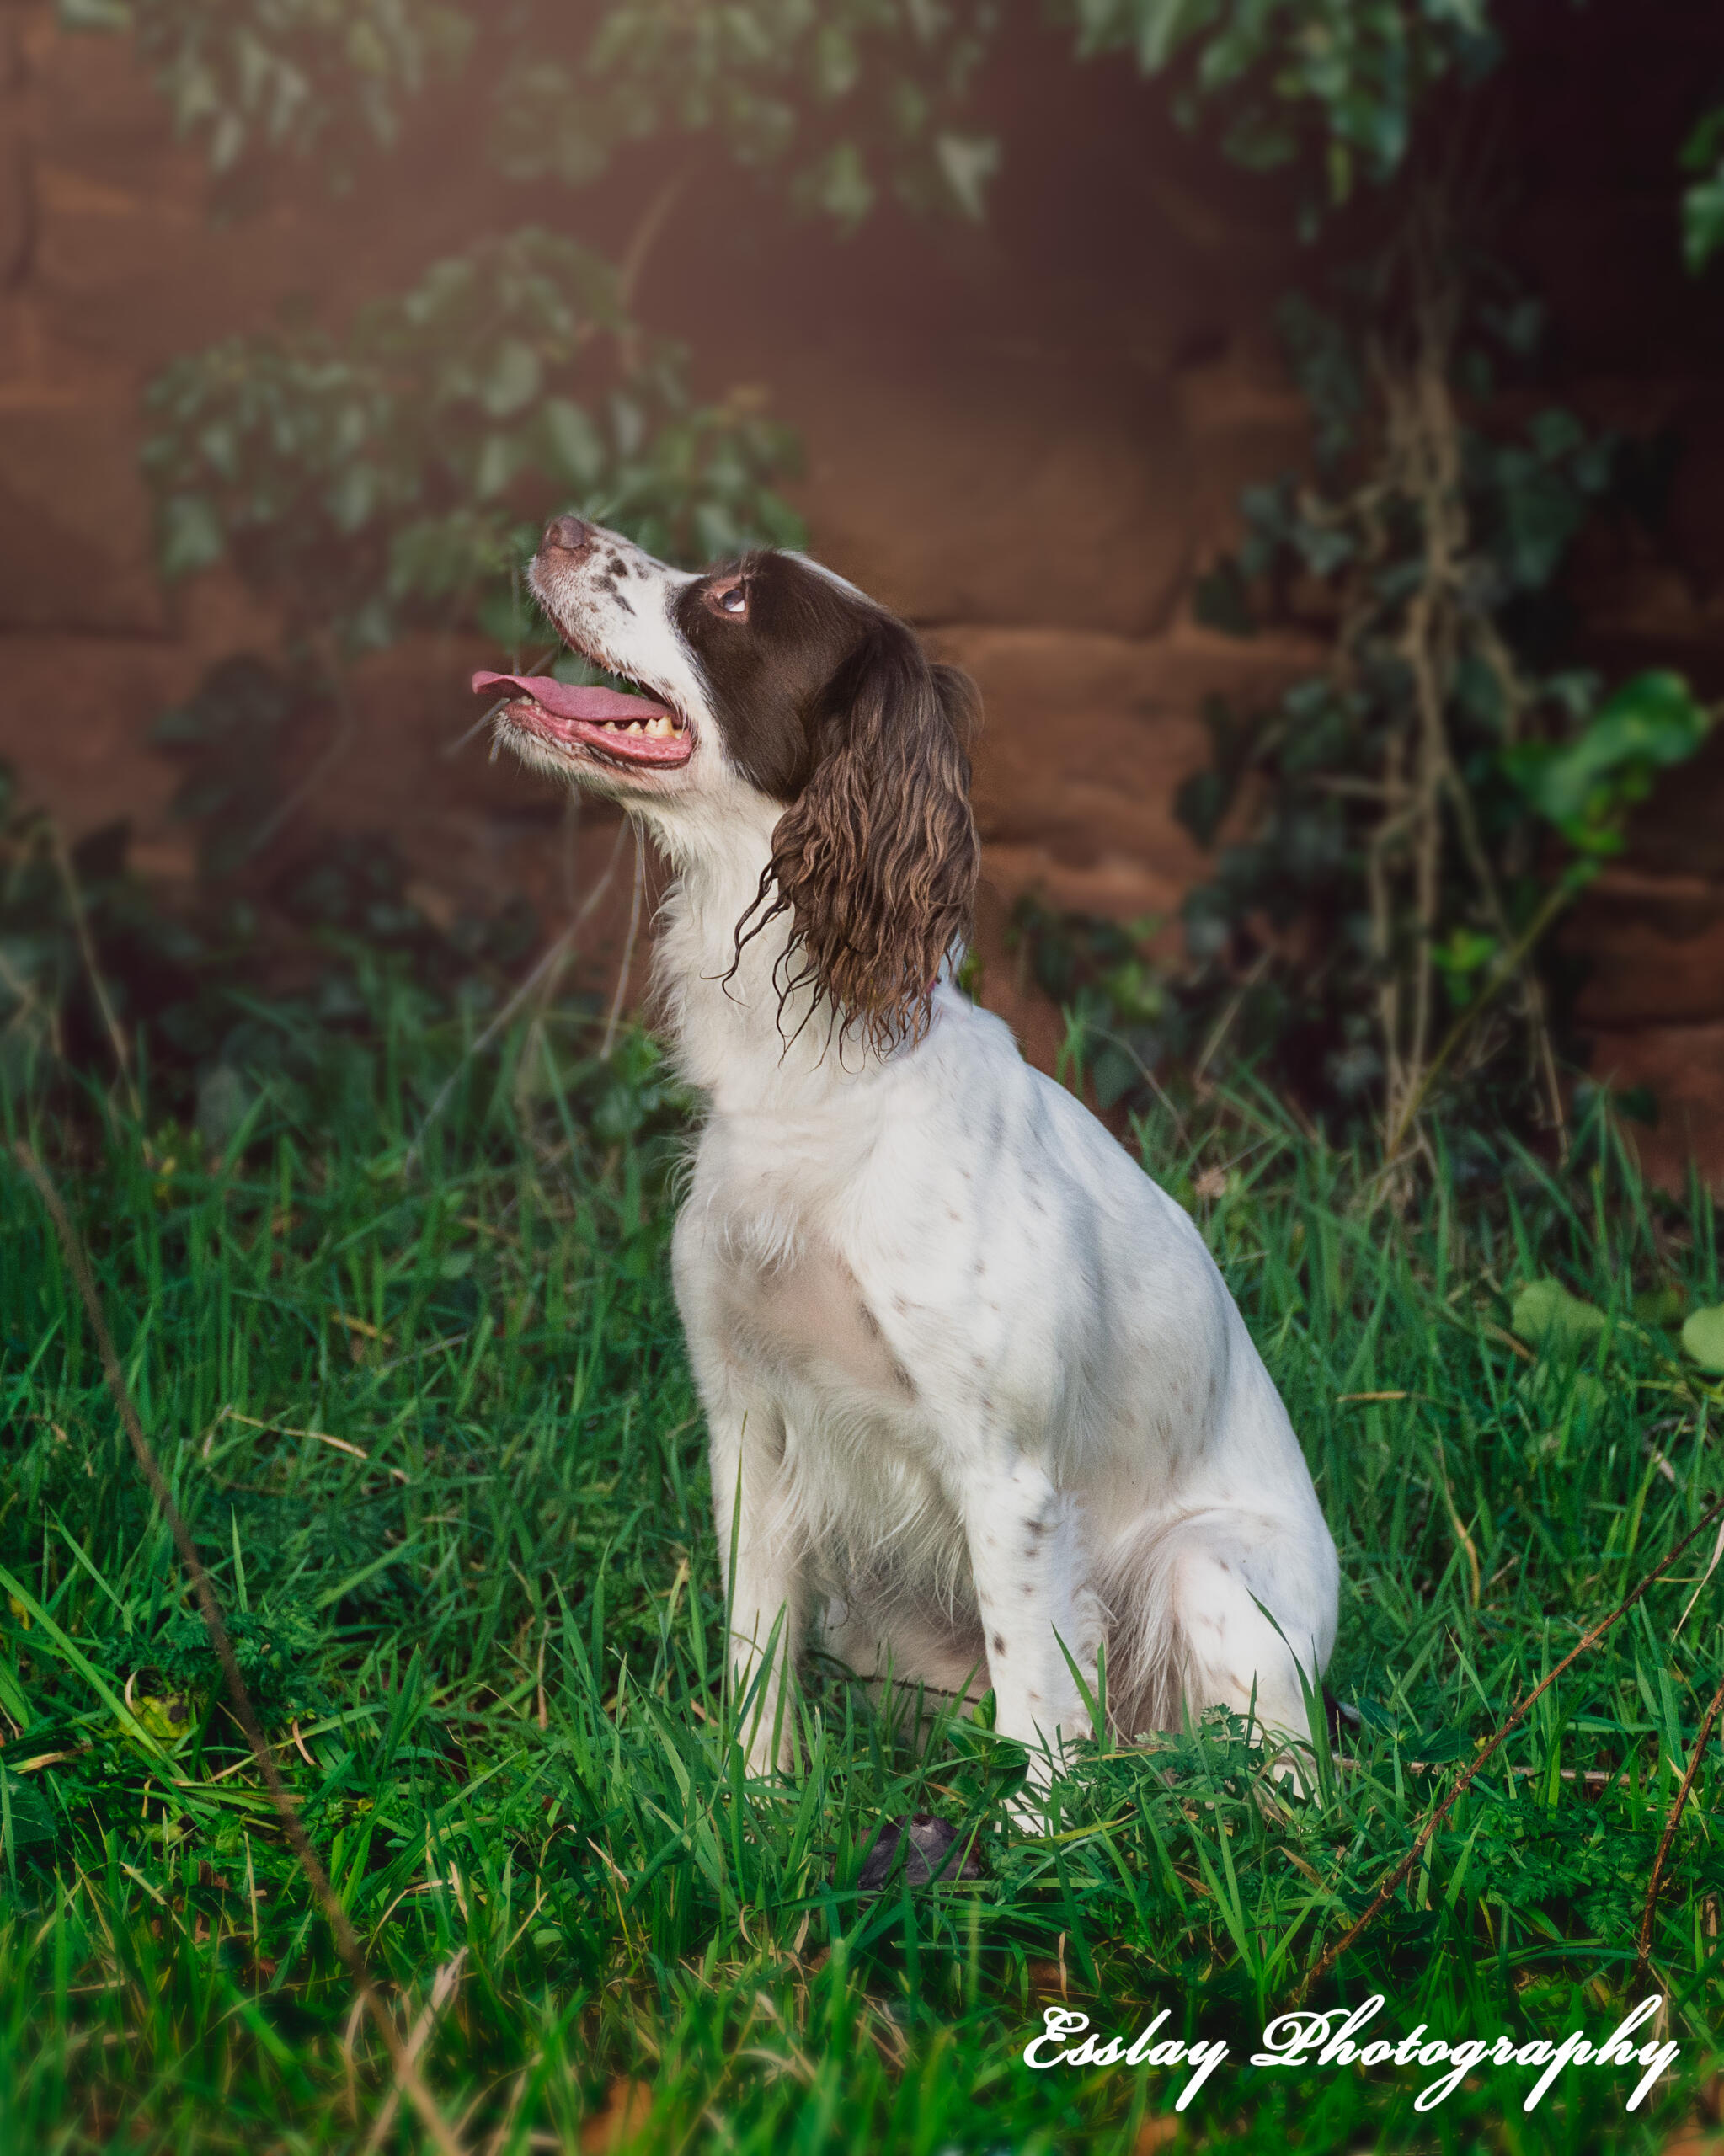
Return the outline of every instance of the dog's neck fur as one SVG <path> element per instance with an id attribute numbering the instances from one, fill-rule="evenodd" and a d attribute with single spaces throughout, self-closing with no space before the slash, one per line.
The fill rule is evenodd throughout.
<path id="1" fill-rule="evenodd" d="M 659 910 L 653 985 L 682 1076 L 706 1095 L 715 1113 L 766 1112 L 781 1117 L 819 1112 L 841 1087 L 855 1088 L 878 1074 L 882 1062 L 851 1034 L 834 1027 L 829 1005 L 815 1005 L 813 986 L 798 986 L 781 1001 L 779 983 L 801 969 L 801 955 L 790 952 L 791 919 L 781 913 L 737 947 L 737 927 L 755 905 L 771 857 L 772 831 L 782 810 L 740 785 L 729 801 L 704 807 L 699 815 L 640 812 L 676 873 Z"/>

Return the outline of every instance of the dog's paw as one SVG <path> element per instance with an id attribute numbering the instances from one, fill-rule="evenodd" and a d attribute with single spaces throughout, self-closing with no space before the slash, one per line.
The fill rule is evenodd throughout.
<path id="1" fill-rule="evenodd" d="M 889 1822 L 883 1828 L 858 1876 L 858 1887 L 864 1892 L 878 1892 L 894 1874 L 904 1844 L 903 1877 L 911 1886 L 923 1886 L 933 1880 L 975 1879 L 983 1875 L 973 1847 L 960 1851 L 958 1830 L 945 1821 L 931 1815 L 917 1814 L 901 1822 Z"/>

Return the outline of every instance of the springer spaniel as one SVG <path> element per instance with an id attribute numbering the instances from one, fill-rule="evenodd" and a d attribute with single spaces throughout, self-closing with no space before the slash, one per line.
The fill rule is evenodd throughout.
<path id="1" fill-rule="evenodd" d="M 656 976 L 681 1068 L 708 1102 L 674 1241 L 675 1288 L 705 1415 L 739 1700 L 752 1699 L 752 1767 L 793 1764 L 787 1675 L 809 1631 L 851 1670 L 956 1694 L 992 1687 L 998 1730 L 1030 1747 L 1033 1781 L 1044 1786 L 1063 1744 L 1087 1734 L 1102 1650 L 1108 1721 L 1128 1739 L 1225 1705 L 1297 1740 L 1336 1633 L 1337 1558 L 1289 1418 L 1197 1228 L 1074 1097 L 1022 1060 L 1009 1029 L 954 985 L 979 870 L 967 748 L 979 702 L 965 676 L 927 660 L 911 631 L 843 579 L 793 552 L 761 552 L 702 575 L 673 570 L 613 533 L 564 515 L 547 528 L 531 586 L 570 648 L 632 686 L 629 692 L 483 673 L 473 687 L 510 695 L 498 731 L 530 763 L 615 800 L 644 822 L 675 868 L 657 948 Z"/>

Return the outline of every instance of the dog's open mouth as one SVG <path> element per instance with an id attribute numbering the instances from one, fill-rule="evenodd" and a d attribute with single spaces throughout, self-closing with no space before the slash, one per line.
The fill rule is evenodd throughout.
<path id="1" fill-rule="evenodd" d="M 472 675 L 474 692 L 514 691 L 504 714 L 512 723 L 558 747 L 580 746 L 616 765 L 665 769 L 686 765 L 693 752 L 692 735 L 686 721 L 669 707 L 652 700 L 607 687 L 571 686 L 550 676 L 520 676 L 482 670 Z"/>

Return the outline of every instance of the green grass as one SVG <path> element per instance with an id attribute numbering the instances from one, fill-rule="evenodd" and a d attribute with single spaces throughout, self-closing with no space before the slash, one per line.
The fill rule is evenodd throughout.
<path id="1" fill-rule="evenodd" d="M 1651 1205 L 1598 1129 L 1560 1182 L 1510 1150 L 1400 1226 L 1361 1203 L 1355 1170 L 1245 1106 L 1185 1133 L 1143 1132 L 1159 1174 L 1197 1213 L 1299 1424 L 1343 1561 L 1342 1637 L 1329 1681 L 1364 1716 L 1304 1801 L 1223 1721 L 1146 1754 L 1096 1757 L 1058 1787 L 1056 1833 L 1028 1838 L 1001 1811 L 1020 1758 L 975 1722 L 884 1715 L 835 1673 L 810 1685 L 800 1779 L 770 1785 L 745 1774 L 715 1681 L 722 1615 L 700 1429 L 666 1278 L 670 1101 L 639 1040 L 602 1070 L 536 1033 L 466 1078 L 409 1181 L 402 1161 L 451 1054 L 398 1005 L 371 1052 L 348 1045 L 334 1091 L 264 1100 L 226 1166 L 186 1133 L 83 1121 L 35 1133 L 88 1237 L 140 1409 L 232 1618 L 308 1827 L 403 2021 L 427 2015 L 426 2077 L 473 2148 L 601 2148 L 616 2140 L 627 2082 L 651 2085 L 643 2149 L 1001 2151 L 1150 2147 L 1182 2070 L 1028 2070 L 1020 2055 L 1052 2000 L 1129 2036 L 1165 2006 L 1164 2033 L 1230 2045 L 1168 2146 L 1232 2138 L 1302 2149 L 1656 2147 L 1711 2068 L 1721 2007 L 1718 1746 L 1700 1770 L 1657 1923 L 1654 1964 L 1681 2062 L 1631 2118 L 1626 2077 L 1572 2068 L 1529 2117 L 1530 2066 L 1476 2077 L 1433 2113 L 1412 2105 L 1439 2069 L 1252 2069 L 1262 2025 L 1372 1893 L 1474 1743 L 1697 1519 L 1717 1474 L 1705 1393 L 1646 1293 L 1720 1299 L 1719 1244 L 1708 1209 Z M 360 2148 L 389 2090 L 387 2067 L 210 1675 L 184 1577 L 130 1457 L 40 1203 L 8 1158 L 0 1175 L 0 2150 Z M 1673 1639 L 1711 1537 L 1542 1702 L 1454 1812 L 1418 1871 L 1313 2003 L 1388 1999 L 1370 2034 L 1601 2037 L 1620 2018 L 1651 1856 L 1718 1672 L 1724 1568 Z M 975 1830 L 983 1878 L 862 1896 L 857 1873 L 881 1822 L 923 1809 Z M 1548 1274 L 1611 1314 L 1578 1360 L 1534 1360 L 1507 1330 L 1516 1285 Z M 1227 1164 L 1222 1195 L 1193 1197 L 1196 1176 Z M 423 2145 L 401 2112 L 382 2145 Z"/>

